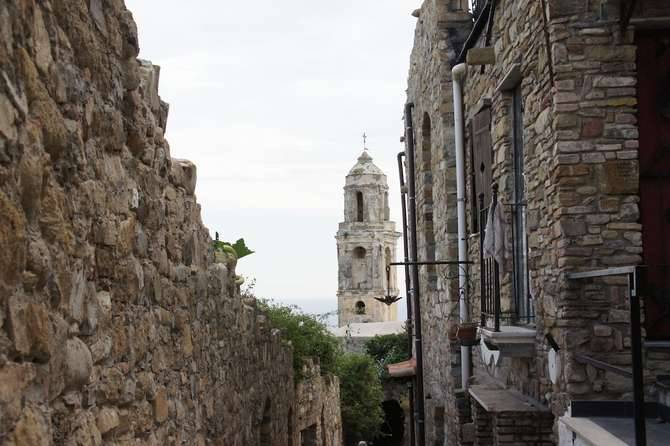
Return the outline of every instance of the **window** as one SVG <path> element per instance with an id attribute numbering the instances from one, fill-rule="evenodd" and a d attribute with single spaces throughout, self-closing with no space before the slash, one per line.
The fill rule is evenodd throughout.
<path id="1" fill-rule="evenodd" d="M 317 446 L 317 425 L 313 424 L 300 432 L 300 446 Z"/>
<path id="2" fill-rule="evenodd" d="M 513 200 L 511 204 L 512 220 L 512 245 L 513 267 L 512 275 L 514 299 L 513 305 L 517 321 L 528 323 L 532 321 L 533 315 L 532 303 L 530 299 L 529 284 L 526 207 L 524 159 L 523 124 L 523 107 L 520 83 L 513 91 L 512 103 L 513 171 Z"/>
<path id="3" fill-rule="evenodd" d="M 357 213 L 356 214 L 356 221 L 359 222 L 363 222 L 364 220 L 364 204 L 363 193 L 359 191 L 360 192 L 356 192 L 356 204 L 357 202 L 356 209 Z"/>
<path id="4" fill-rule="evenodd" d="M 368 259 L 366 257 L 367 252 L 365 248 L 359 246 L 359 247 L 354 248 L 352 255 L 352 270 L 351 275 L 354 289 L 368 289 L 369 287 L 368 281 L 369 271 Z"/>
<path id="5" fill-rule="evenodd" d="M 471 166 L 472 194 L 473 198 L 471 207 L 472 215 L 472 232 L 478 231 L 479 217 L 482 210 L 488 208 L 491 201 L 492 171 L 491 167 L 492 161 L 491 118 L 491 108 L 485 107 L 474 116 L 471 125 Z"/>
<path id="6" fill-rule="evenodd" d="M 358 301 L 355 305 L 355 313 L 358 315 L 364 315 L 366 312 L 366 306 L 364 302 L 362 301 Z"/>

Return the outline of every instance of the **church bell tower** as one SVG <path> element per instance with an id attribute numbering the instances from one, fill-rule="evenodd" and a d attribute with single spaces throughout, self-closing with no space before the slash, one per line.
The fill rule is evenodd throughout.
<path id="1" fill-rule="evenodd" d="M 386 176 L 373 162 L 366 148 L 346 177 L 344 189 L 344 221 L 339 224 L 339 229 L 336 235 L 338 259 L 338 323 L 340 327 L 355 323 L 396 321 L 397 317 L 396 304 L 388 306 L 374 298 L 382 298 L 388 294 L 386 266 L 395 261 L 396 243 L 400 235 L 395 229 L 395 223 L 390 221 L 388 199 L 388 188 Z M 390 276 L 390 290 L 392 295 L 398 295 L 396 276 L 396 268 L 391 267 Z"/>

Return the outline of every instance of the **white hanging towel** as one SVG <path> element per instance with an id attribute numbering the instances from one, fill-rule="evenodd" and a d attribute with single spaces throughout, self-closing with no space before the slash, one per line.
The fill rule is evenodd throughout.
<path id="1" fill-rule="evenodd" d="M 483 244 L 484 258 L 494 258 L 498 264 L 501 271 L 504 269 L 505 249 L 505 225 L 503 207 L 499 200 L 494 206 L 493 198 L 488 209 L 493 209 L 493 212 L 489 211 L 488 213 Z"/>

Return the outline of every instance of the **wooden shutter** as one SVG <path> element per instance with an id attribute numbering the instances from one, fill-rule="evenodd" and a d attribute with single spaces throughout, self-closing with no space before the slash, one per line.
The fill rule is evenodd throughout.
<path id="1" fill-rule="evenodd" d="M 492 176 L 491 170 L 492 160 L 492 144 L 490 128 L 491 126 L 491 110 L 487 106 L 474 116 L 472 127 L 473 137 L 473 164 L 475 184 L 475 191 L 477 198 L 483 193 L 484 195 L 484 204 L 487 208 L 490 203 L 492 191 L 491 192 Z"/>

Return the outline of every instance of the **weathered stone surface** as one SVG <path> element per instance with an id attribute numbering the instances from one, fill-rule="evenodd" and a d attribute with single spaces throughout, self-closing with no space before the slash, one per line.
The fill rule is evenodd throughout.
<path id="1" fill-rule="evenodd" d="M 136 59 L 139 48 L 136 25 L 122 1 L 66 0 L 55 2 L 0 2 L 0 308 L 0 438 L 14 444 L 102 445 L 104 439 L 111 444 L 259 444 L 258 410 L 270 398 L 272 438 L 285 446 L 289 427 L 289 412 L 298 413 L 290 349 L 267 330 L 256 329 L 261 310 L 244 304 L 235 283 L 235 261 L 212 265 L 211 239 L 201 220 L 195 196 L 196 168 L 190 161 L 172 159 L 164 137 L 168 107 L 158 96 L 159 67 Z M 336 398 L 306 414 L 313 419 L 338 411 Z M 298 434 L 295 417 L 291 426 Z M 338 425 L 329 432 L 336 436 Z"/>
<path id="2" fill-rule="evenodd" d="M 492 47 L 484 47 L 482 48 L 472 48 L 467 52 L 466 56 L 466 60 L 467 64 L 472 65 L 489 65 L 495 63 L 495 49 Z"/>
<path id="3" fill-rule="evenodd" d="M 99 432 L 104 436 L 111 431 L 116 428 L 120 425 L 120 421 L 118 411 L 114 408 L 105 407 L 101 409 L 96 418 L 96 424 Z"/>
<path id="4" fill-rule="evenodd" d="M 67 339 L 65 350 L 65 363 L 66 367 L 65 374 L 65 380 L 67 387 L 76 389 L 88 384 L 91 375 L 93 363 L 90 351 L 84 342 L 77 338 Z"/>
<path id="5" fill-rule="evenodd" d="M 166 389 L 162 388 L 157 390 L 153 403 L 154 407 L 154 417 L 157 423 L 161 423 L 167 420 L 169 412 L 168 411 L 168 405 L 167 394 Z"/>
<path id="6" fill-rule="evenodd" d="M 44 414 L 36 408 L 29 406 L 25 408 L 20 420 L 17 423 L 11 441 L 13 446 L 47 446 L 51 444 L 51 435 L 47 419 Z"/>
<path id="7" fill-rule="evenodd" d="M 2 190 L 0 192 L 0 279 L 10 285 L 17 282 L 20 272 L 24 269 L 25 255 L 26 220 L 23 214 L 9 199 Z"/>

